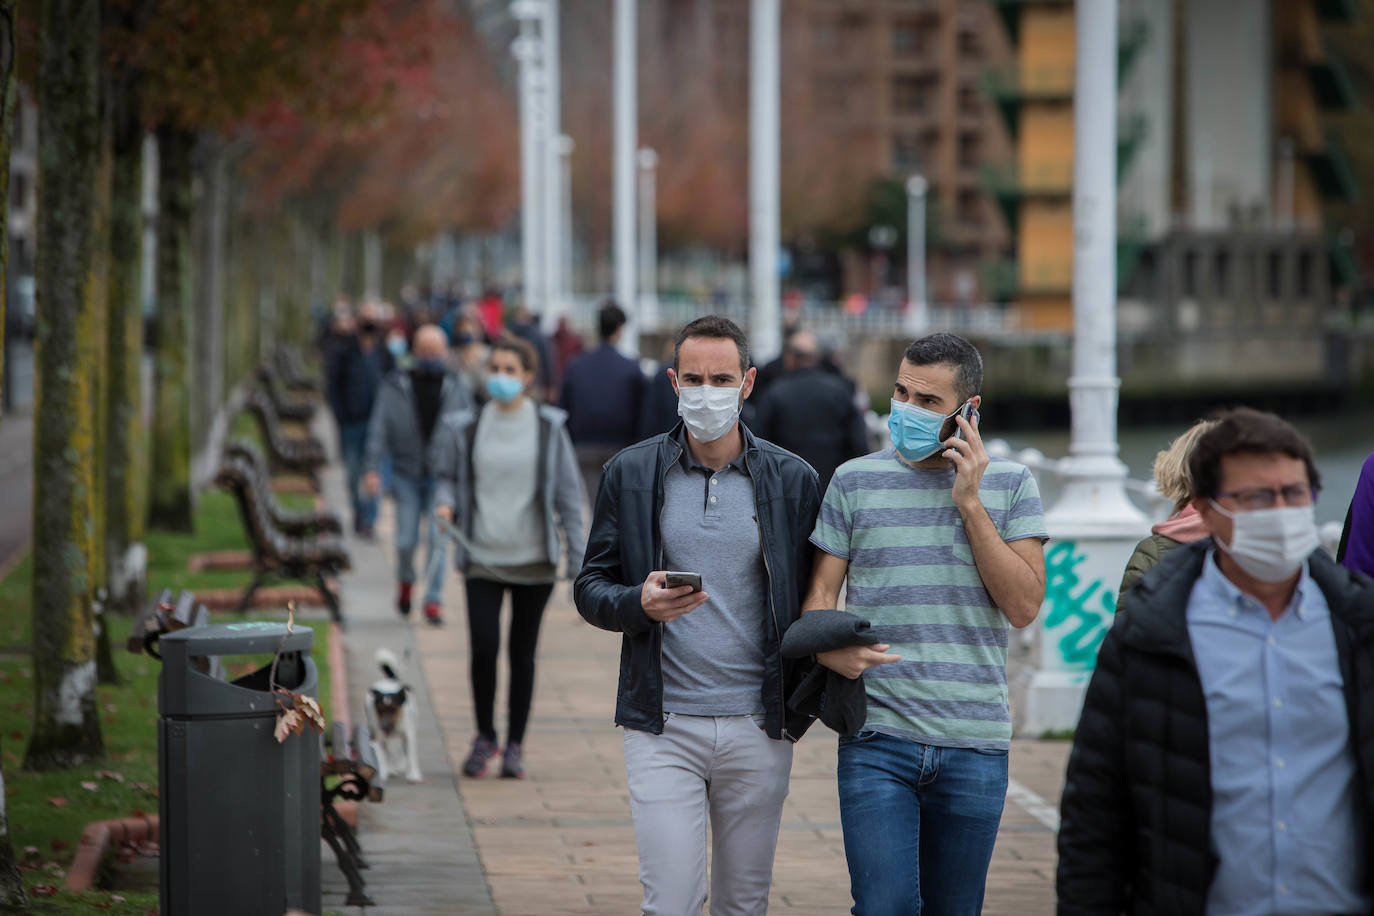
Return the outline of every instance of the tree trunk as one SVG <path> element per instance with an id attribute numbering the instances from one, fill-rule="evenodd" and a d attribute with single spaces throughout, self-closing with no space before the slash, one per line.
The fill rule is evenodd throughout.
<path id="1" fill-rule="evenodd" d="M 89 389 L 92 407 L 93 453 L 92 461 L 91 574 L 94 585 L 93 605 L 98 683 L 111 685 L 119 682 L 104 614 L 108 607 L 106 529 L 107 488 L 106 484 L 107 402 L 110 381 L 107 342 L 109 330 L 109 239 L 113 153 L 110 131 L 110 85 L 108 79 L 101 79 L 100 134 L 92 234 L 91 281 L 87 294 L 90 300 L 91 334 L 80 342 L 83 362 L 91 367 L 92 381 Z"/>
<path id="2" fill-rule="evenodd" d="M 0 0 L 0 162 L 9 163 L 16 105 L 17 83 L 15 76 L 15 28 L 16 0 Z M 0 909 L 25 910 L 29 903 L 15 858 L 8 827 L 3 771 L 0 766 Z M 8 281 L 8 241 L 7 232 L 9 189 L 9 168 L 0 168 L 0 387 L 3 383 L 4 335 Z M 4 393 L 0 392 L 0 404 Z"/>
<path id="3" fill-rule="evenodd" d="M 149 523 L 152 527 L 175 531 L 193 531 L 191 483 L 191 380 L 189 360 L 192 275 L 192 133 L 167 124 L 157 130 L 159 171 L 157 233 L 157 307 L 153 436 L 150 459 Z"/>
<path id="4" fill-rule="evenodd" d="M 142 310 L 141 305 L 143 221 L 141 203 L 144 134 L 137 115 L 132 79 L 125 77 L 114 82 L 111 101 L 111 137 L 113 149 L 113 168 L 109 231 L 109 296 L 107 352 L 108 366 L 105 483 L 106 546 L 110 600 L 106 608 L 132 613 L 142 601 L 141 572 L 131 560 L 130 548 L 142 538 L 137 459 L 143 435 L 142 409 Z"/>
<path id="5" fill-rule="evenodd" d="M 93 457 L 92 370 L 83 360 L 92 334 L 92 235 L 99 148 L 98 72 L 99 0 L 48 0 L 43 5 L 40 47 L 39 251 L 37 277 L 37 359 L 39 379 L 35 402 L 35 429 L 32 628 L 35 683 L 34 723 L 25 763 L 31 770 L 67 767 L 104 756 L 96 693 L 95 637 L 92 618 Z"/>

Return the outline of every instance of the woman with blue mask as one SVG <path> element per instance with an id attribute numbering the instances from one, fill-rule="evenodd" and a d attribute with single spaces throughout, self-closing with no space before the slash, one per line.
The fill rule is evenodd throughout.
<path id="1" fill-rule="evenodd" d="M 501 769 L 502 777 L 523 777 L 523 743 L 533 692 L 536 646 L 542 615 L 556 581 L 560 556 L 566 560 L 566 575 L 574 575 L 580 569 L 584 544 L 582 513 L 583 489 L 563 410 L 539 403 L 530 394 L 537 373 L 537 355 L 527 342 L 513 338 L 501 338 L 492 344 L 484 390 L 490 399 L 478 410 L 464 411 L 446 422 L 438 448 L 439 486 L 435 512 L 442 521 L 452 523 L 457 565 L 465 577 L 471 658 L 470 668 L 477 732 L 462 772 L 471 779 L 484 775 L 499 746 L 494 719 L 497 660 L 500 648 L 500 608 L 508 591 L 513 613 L 508 636 L 510 665 L 509 722 Z"/>

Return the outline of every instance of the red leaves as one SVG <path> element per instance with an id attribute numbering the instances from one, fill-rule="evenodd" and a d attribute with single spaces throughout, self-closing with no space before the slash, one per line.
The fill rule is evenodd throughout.
<path id="1" fill-rule="evenodd" d="M 55 851 L 61 851 L 70 848 L 71 843 L 67 841 L 58 839 L 51 840 L 51 848 Z"/>
<path id="2" fill-rule="evenodd" d="M 68 799 L 64 797 L 58 796 L 56 797 L 49 797 L 48 801 L 54 808 L 65 808 L 69 803 Z"/>
<path id="3" fill-rule="evenodd" d="M 36 884 L 29 887 L 29 892 L 36 897 L 52 897 L 57 896 L 58 888 L 52 885 Z"/>

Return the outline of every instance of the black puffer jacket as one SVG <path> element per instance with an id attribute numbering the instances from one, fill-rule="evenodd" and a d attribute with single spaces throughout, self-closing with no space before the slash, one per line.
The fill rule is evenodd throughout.
<path id="1" fill-rule="evenodd" d="M 1075 736 L 1062 798 L 1057 883 L 1059 914 L 1203 914 L 1217 860 L 1211 850 L 1210 821 L 1212 799 L 1206 705 L 1187 629 L 1185 609 L 1212 540 L 1208 538 L 1174 549 L 1125 596 L 1125 606 L 1102 644 Z M 1328 602 L 1344 681 L 1365 835 L 1374 836 L 1374 587 L 1370 579 L 1339 567 L 1320 549 L 1309 557 L 1309 572 Z M 1374 843 L 1370 843 L 1365 875 L 1374 875 Z"/>
<path id="2" fill-rule="evenodd" d="M 680 456 L 679 425 L 672 430 L 623 449 L 604 466 L 583 566 L 574 583 L 574 600 L 581 615 L 595 626 L 623 634 L 615 721 L 619 725 L 660 735 L 663 728 L 663 698 L 661 663 L 662 625 L 646 616 L 640 604 L 641 586 L 651 571 L 662 569 L 662 534 L 658 526 L 664 503 L 664 477 Z M 813 719 L 785 708 L 784 699 L 810 667 L 809 659 L 783 660 L 780 654 L 781 633 L 799 616 L 802 591 L 808 586 L 813 553 L 809 541 L 821 499 L 816 472 L 800 458 L 751 434 L 744 426 L 745 464 L 753 483 L 769 593 L 769 608 L 774 626 L 766 628 L 763 698 L 766 718 L 765 730 L 771 738 L 799 739 Z"/>

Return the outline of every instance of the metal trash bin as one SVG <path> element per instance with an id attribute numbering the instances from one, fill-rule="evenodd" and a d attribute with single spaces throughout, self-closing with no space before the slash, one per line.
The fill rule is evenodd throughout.
<path id="1" fill-rule="evenodd" d="M 314 631 L 302 626 L 289 635 L 285 623 L 237 622 L 187 628 L 161 637 L 162 672 L 159 681 L 160 894 L 163 916 L 247 916 L 258 913 L 279 916 L 292 908 L 321 913 L 319 742 L 314 734 L 291 735 L 281 744 L 274 738 L 277 704 L 270 687 L 270 663 L 229 683 L 211 676 L 215 657 L 281 652 L 276 675 L 277 684 L 300 694 L 317 695 L 317 671 L 311 656 Z"/>

